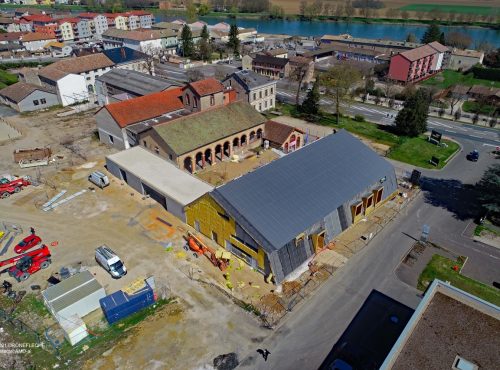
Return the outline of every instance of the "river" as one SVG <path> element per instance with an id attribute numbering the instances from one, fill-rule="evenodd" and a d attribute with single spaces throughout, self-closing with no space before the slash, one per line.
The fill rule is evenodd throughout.
<path id="1" fill-rule="evenodd" d="M 409 32 L 416 35 L 417 39 L 421 38 L 427 28 L 427 25 L 387 24 L 376 23 L 370 24 L 363 23 L 333 22 L 322 22 L 316 21 L 308 22 L 280 20 L 237 19 L 236 22 L 239 27 L 250 28 L 255 28 L 259 33 L 296 35 L 309 36 L 321 36 L 325 34 L 342 34 L 347 33 L 355 37 L 379 39 L 383 39 L 404 40 Z M 473 43 L 470 47 L 478 46 L 476 45 L 485 40 L 496 47 L 500 47 L 500 31 L 488 28 L 456 26 L 440 26 L 443 32 L 459 31 L 467 34 L 472 38 Z M 221 22 L 231 23 L 235 20 L 229 18 L 203 17 L 202 20 L 210 24 Z M 156 21 L 170 21 L 175 18 L 156 15 Z"/>

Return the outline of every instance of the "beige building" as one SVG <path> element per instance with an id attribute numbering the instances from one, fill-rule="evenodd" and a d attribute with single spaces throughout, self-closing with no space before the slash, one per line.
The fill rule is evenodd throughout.
<path id="1" fill-rule="evenodd" d="M 477 64 L 482 64 L 484 56 L 484 52 L 473 50 L 469 50 L 453 49 L 449 60 L 448 69 L 459 71 L 465 71 Z"/>
<path id="2" fill-rule="evenodd" d="M 243 100 L 247 102 L 260 112 L 276 108 L 275 107 L 276 101 L 276 80 L 260 75 L 250 70 L 244 70 L 235 72 L 226 78 L 222 83 L 228 88 L 232 88 L 236 93 L 236 100 Z"/>
<path id="3" fill-rule="evenodd" d="M 139 141 L 140 145 L 145 147 L 158 155 L 175 163 L 180 167 L 191 173 L 231 157 L 243 150 L 261 146 L 266 118 L 254 110 L 247 102 L 236 102 L 227 105 L 218 107 L 172 120 L 163 124 L 159 124 L 140 134 Z"/>
<path id="4" fill-rule="evenodd" d="M 215 107 L 224 105 L 224 85 L 220 82 L 213 78 L 206 79 L 187 84 L 183 89 L 182 100 L 186 109 L 192 112 L 199 112 Z"/>

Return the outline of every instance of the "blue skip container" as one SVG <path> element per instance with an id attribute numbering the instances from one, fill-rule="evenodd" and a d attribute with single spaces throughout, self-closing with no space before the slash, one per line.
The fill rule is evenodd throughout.
<path id="1" fill-rule="evenodd" d="M 154 292 L 147 282 L 145 287 L 130 295 L 120 290 L 105 297 L 100 299 L 100 305 L 109 324 L 112 324 L 138 311 L 155 303 Z"/>

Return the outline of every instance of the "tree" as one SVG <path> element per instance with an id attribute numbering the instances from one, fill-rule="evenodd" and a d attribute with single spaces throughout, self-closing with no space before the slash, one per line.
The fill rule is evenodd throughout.
<path id="1" fill-rule="evenodd" d="M 337 123 L 338 125 L 340 122 L 340 108 L 341 104 L 345 99 L 351 87 L 361 79 L 361 74 L 358 69 L 349 64 L 341 63 L 330 68 L 323 76 L 320 82 L 325 86 L 327 95 L 334 97 L 335 104 Z"/>
<path id="2" fill-rule="evenodd" d="M 454 114 L 454 118 L 456 121 L 460 120 L 460 119 L 462 115 L 461 109 L 457 109 Z"/>
<path id="3" fill-rule="evenodd" d="M 284 9 L 280 6 L 276 5 L 272 5 L 270 9 L 270 17 L 274 19 L 280 19 L 284 18 L 285 12 L 284 14 Z"/>
<path id="4" fill-rule="evenodd" d="M 210 9 L 208 5 L 203 3 L 199 5 L 198 10 L 198 15 L 203 16 L 208 15 L 210 13 Z"/>
<path id="5" fill-rule="evenodd" d="M 385 12 L 386 17 L 391 18 L 397 18 L 398 14 L 399 14 L 398 10 L 393 8 L 389 8 L 388 10 L 387 8 L 386 14 Z"/>
<path id="6" fill-rule="evenodd" d="M 425 93 L 421 90 L 418 90 L 405 101 L 403 109 L 399 111 L 395 120 L 397 135 L 415 137 L 423 133 L 427 130 L 427 121 L 429 106 L 429 100 Z"/>
<path id="7" fill-rule="evenodd" d="M 416 43 L 417 42 L 417 38 L 414 33 L 410 33 L 412 32 L 408 33 L 407 37 L 406 38 L 406 42 Z"/>
<path id="8" fill-rule="evenodd" d="M 192 33 L 190 28 L 187 24 L 183 26 L 181 33 L 181 42 L 182 56 L 185 57 L 190 57 L 193 55 L 194 49 L 194 45 L 192 35 Z"/>
<path id="9" fill-rule="evenodd" d="M 145 68 L 150 75 L 155 75 L 154 71 L 155 59 L 160 53 L 161 48 L 157 48 L 152 46 L 149 44 L 142 48 L 142 50 L 144 54 L 144 62 Z"/>
<path id="10" fill-rule="evenodd" d="M 461 91 L 461 90 L 456 88 L 456 84 L 449 87 L 449 92 L 447 98 L 448 103 L 449 101 L 450 107 L 450 115 L 453 115 L 454 108 L 465 96 Z"/>
<path id="11" fill-rule="evenodd" d="M 202 29 L 200 43 L 199 41 L 198 48 L 200 57 L 203 61 L 207 61 L 211 60 L 212 48 L 210 44 L 210 39 L 209 33 L 207 27 L 207 25 L 204 25 Z"/>
<path id="12" fill-rule="evenodd" d="M 345 14 L 348 19 L 348 20 L 353 17 L 355 13 L 355 9 L 352 4 L 351 1 L 347 0 L 344 9 Z"/>
<path id="13" fill-rule="evenodd" d="M 455 31 L 448 33 L 445 38 L 446 45 L 449 46 L 458 48 L 463 49 L 467 49 L 472 43 L 472 38 L 468 35 L 464 33 L 463 33 Z"/>
<path id="14" fill-rule="evenodd" d="M 312 88 L 308 92 L 305 99 L 299 109 L 301 113 L 303 113 L 309 116 L 317 116 L 319 113 L 320 104 L 319 103 L 320 99 L 319 88 L 319 80 L 317 79 L 314 83 Z"/>
<path id="15" fill-rule="evenodd" d="M 300 15 L 303 17 L 305 17 L 307 7 L 308 7 L 307 1 L 305 0 L 301 0 L 299 8 Z"/>
<path id="16" fill-rule="evenodd" d="M 486 54 L 483 61 L 484 65 L 489 67 L 496 68 L 500 68 L 500 48 L 497 49 L 492 51 Z"/>
<path id="17" fill-rule="evenodd" d="M 240 41 L 238 37 L 239 32 L 236 24 L 231 24 L 229 34 L 229 39 L 227 45 L 228 49 L 232 51 L 233 54 L 237 57 L 241 54 L 239 53 L 240 45 Z"/>
<path id="18" fill-rule="evenodd" d="M 205 78 L 204 74 L 198 69 L 190 69 L 186 72 L 186 76 L 188 77 L 189 82 L 193 82 L 201 80 Z"/>
<path id="19" fill-rule="evenodd" d="M 500 195 L 500 164 L 497 163 L 490 166 L 481 179 L 476 185 L 475 188 L 477 192 L 478 199 L 480 203 L 488 213 L 488 216 L 491 221 L 498 223 L 500 215 Z"/>
<path id="20" fill-rule="evenodd" d="M 197 9 L 192 0 L 187 0 L 186 5 L 186 18 L 188 23 L 192 23 L 192 22 L 196 21 L 197 17 Z"/>
<path id="21" fill-rule="evenodd" d="M 436 41 L 440 42 L 442 33 L 439 27 L 436 23 L 431 23 L 428 27 L 423 36 L 421 40 L 422 43 L 427 44 Z"/>
<path id="22" fill-rule="evenodd" d="M 299 106 L 300 92 L 304 78 L 306 77 L 309 67 L 309 63 L 297 63 L 297 64 L 293 66 L 293 68 L 290 73 L 290 78 L 293 80 L 297 81 L 298 83 L 295 102 L 296 106 Z"/>
<path id="23" fill-rule="evenodd" d="M 490 43 L 486 41 L 483 40 L 477 44 L 476 49 L 482 51 L 486 53 L 490 53 L 490 52 L 494 51 L 494 46 Z"/>

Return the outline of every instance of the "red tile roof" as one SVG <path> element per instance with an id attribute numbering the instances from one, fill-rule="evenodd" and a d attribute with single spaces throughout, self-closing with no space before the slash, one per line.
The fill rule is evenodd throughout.
<path id="1" fill-rule="evenodd" d="M 427 45 L 423 45 L 423 46 L 410 50 L 405 51 L 399 54 L 404 57 L 410 61 L 415 61 L 423 58 L 437 53 L 437 51 L 433 48 L 432 47 Z"/>
<path id="2" fill-rule="evenodd" d="M 57 22 L 58 24 L 62 24 L 67 22 L 72 23 L 77 23 L 81 21 L 81 19 L 74 17 L 72 18 L 66 18 L 58 19 Z"/>
<path id="3" fill-rule="evenodd" d="M 136 10 L 134 11 L 130 11 L 125 14 L 127 14 L 139 16 L 150 15 L 152 15 L 152 13 L 141 10 Z"/>
<path id="4" fill-rule="evenodd" d="M 439 52 L 442 53 L 449 51 L 449 48 L 443 45 L 436 41 L 426 44 L 430 46 Z"/>
<path id="5" fill-rule="evenodd" d="M 37 21 L 40 22 L 51 22 L 55 20 L 51 17 L 47 15 L 39 14 L 34 14 L 36 15 L 32 15 L 24 16 L 21 18 L 29 22 Z"/>
<path id="6" fill-rule="evenodd" d="M 0 33 L 0 41 L 12 41 L 19 40 L 21 36 L 22 36 L 28 33 L 26 32 L 12 32 L 8 33 Z"/>
<path id="7" fill-rule="evenodd" d="M 203 96 L 216 93 L 223 91 L 224 87 L 221 82 L 213 78 L 206 79 L 190 83 L 185 87 L 191 87 L 199 96 Z"/>
<path id="8" fill-rule="evenodd" d="M 104 106 L 122 129 L 129 125 L 158 117 L 176 111 L 183 109 L 184 107 L 180 98 L 182 90 L 180 87 L 175 89 L 159 92 L 143 96 L 120 102 L 112 103 Z"/>
<path id="9" fill-rule="evenodd" d="M 304 133 L 303 131 L 294 127 L 290 126 L 274 121 L 270 120 L 265 123 L 264 135 L 264 139 L 268 140 L 271 142 L 281 145 L 283 145 L 290 135 L 295 131 L 300 133 Z"/>
<path id="10" fill-rule="evenodd" d="M 57 38 L 53 35 L 42 33 L 35 32 L 33 33 L 29 33 L 25 35 L 21 36 L 20 40 L 23 42 L 39 41 L 46 40 L 53 40 Z"/>

